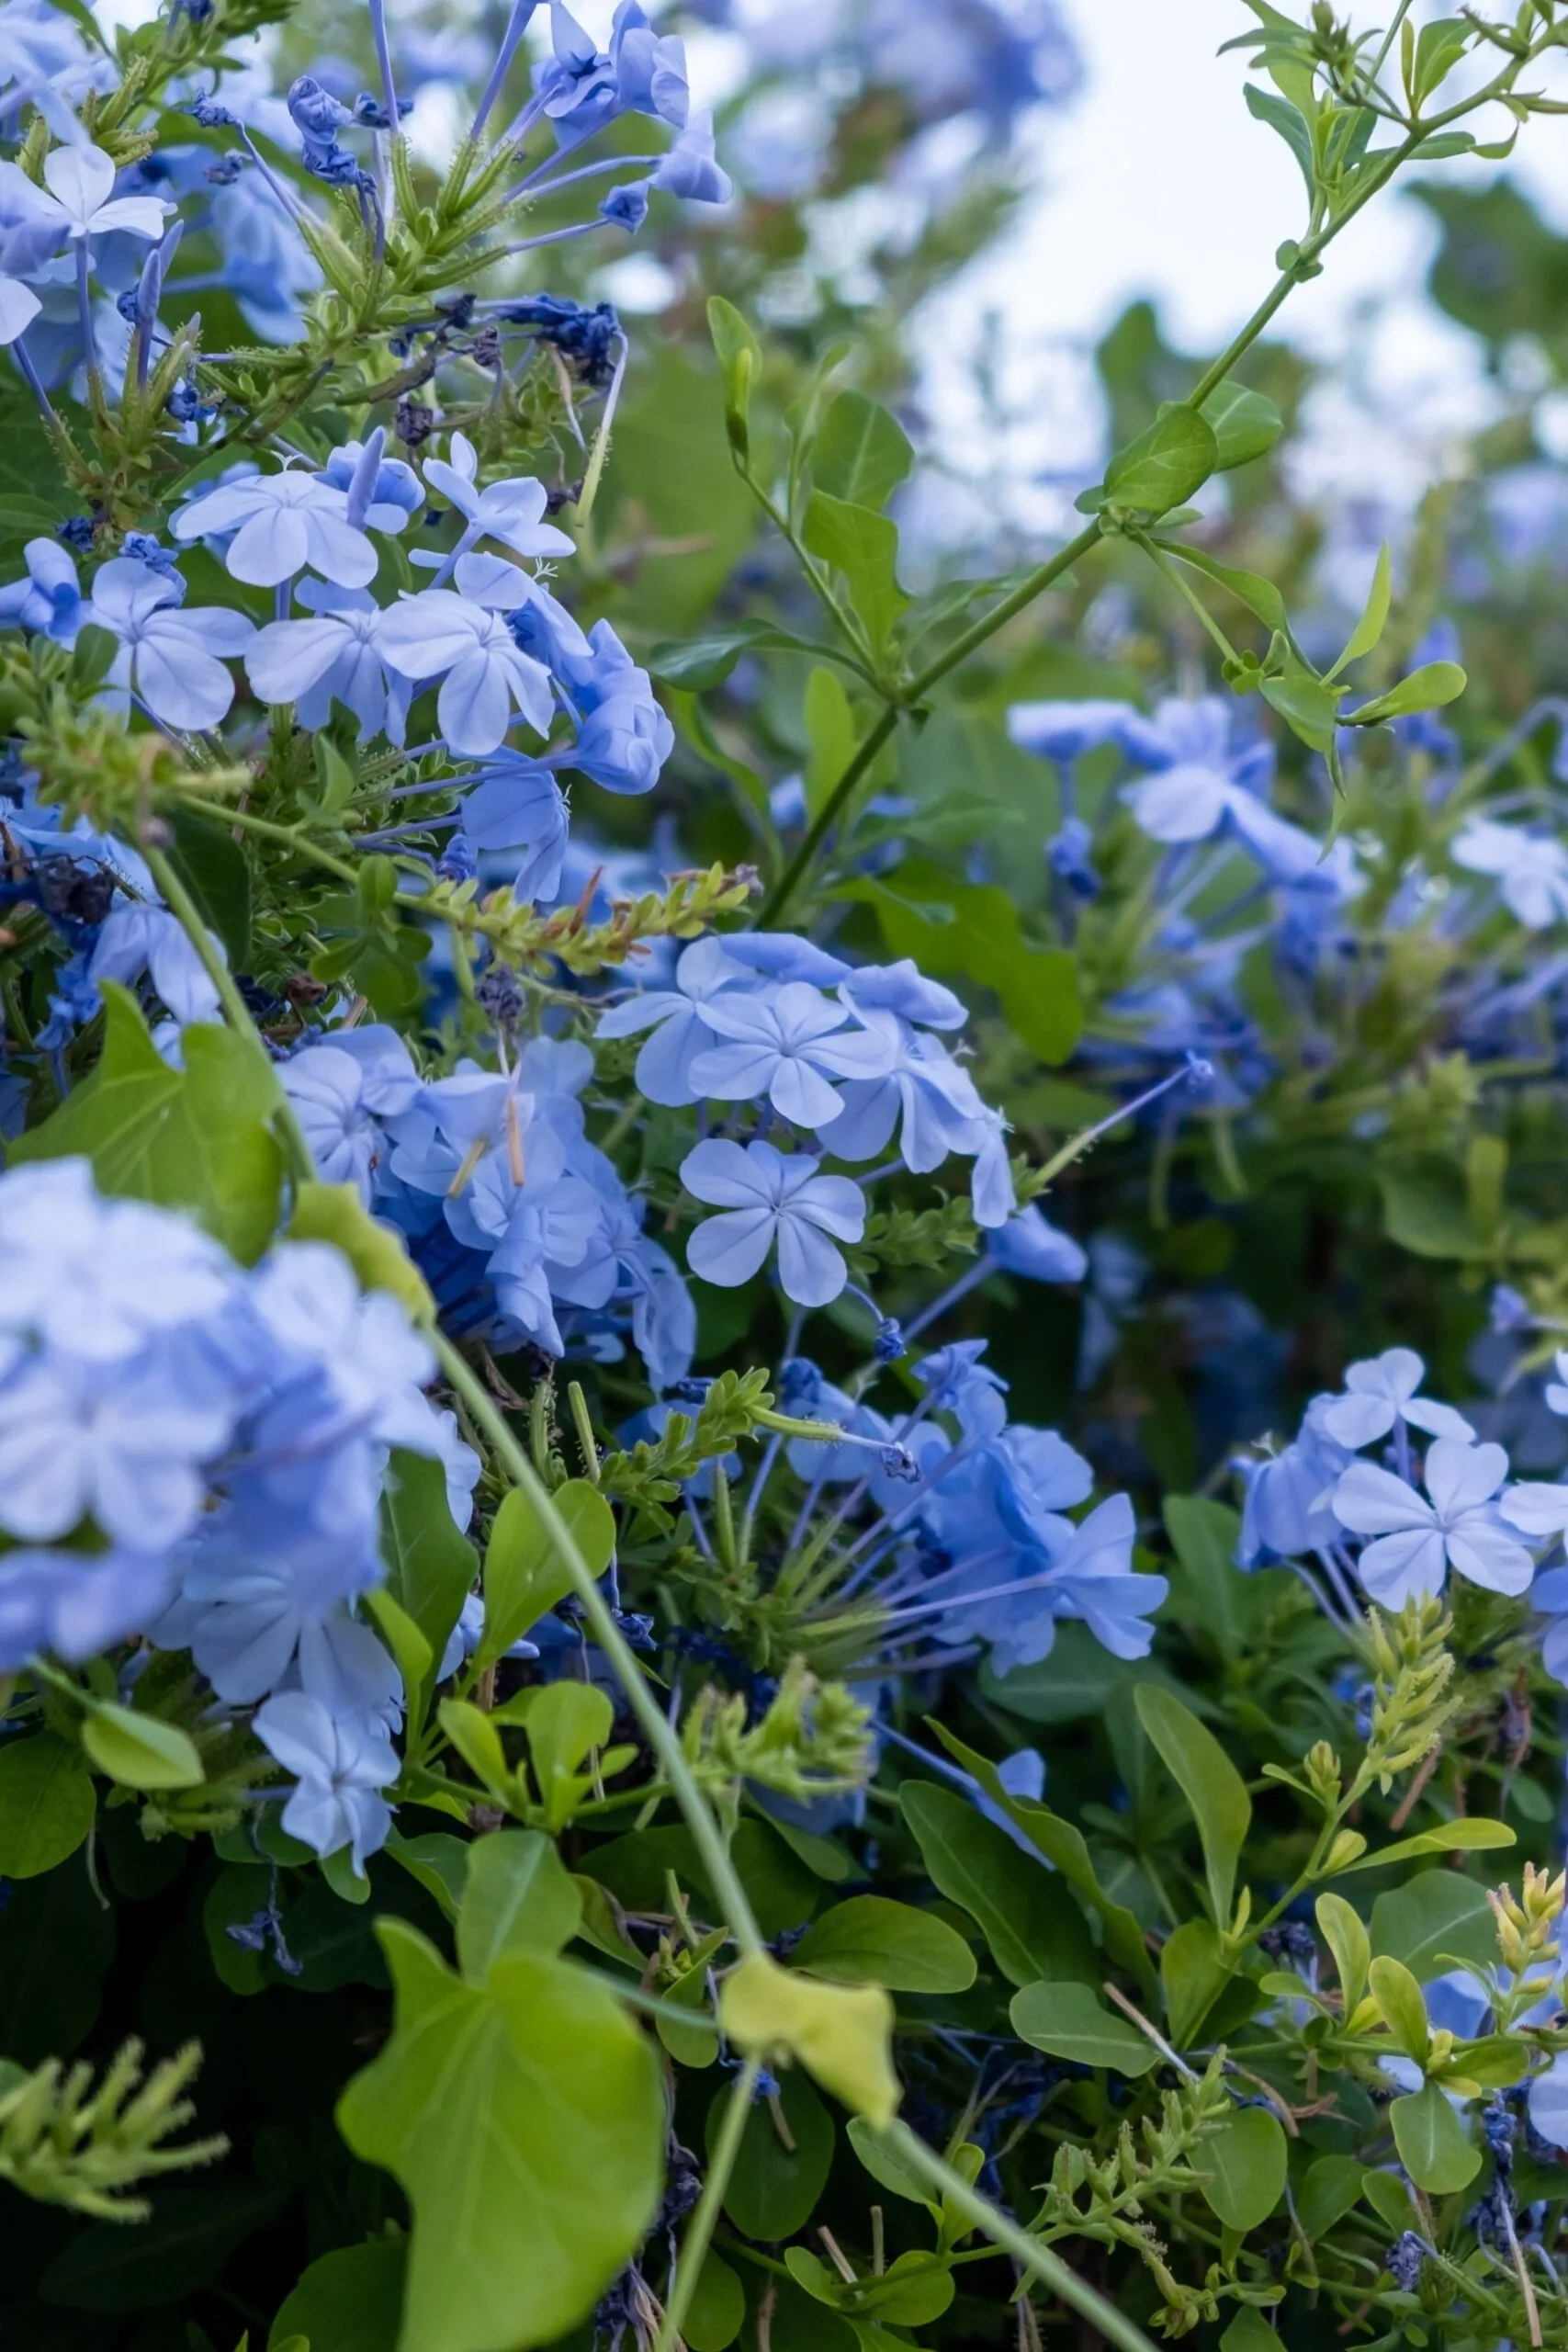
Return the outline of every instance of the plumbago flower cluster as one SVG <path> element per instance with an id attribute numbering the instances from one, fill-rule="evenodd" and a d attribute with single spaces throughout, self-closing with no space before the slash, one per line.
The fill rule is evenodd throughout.
<path id="1" fill-rule="evenodd" d="M 439 34 L 374 5 L 312 53 L 274 0 L 181 0 L 109 42 L 48 0 L 0 0 L 0 300 L 5 414 L 32 486 L 0 547 L 0 2174 L 52 2214 L 17 2261 L 18 2338 L 103 2352 L 121 2302 L 139 2352 L 248 2340 L 316 2352 L 1040 2346 L 1066 2324 L 1131 2352 L 1171 2339 L 1567 2346 L 1568 2075 L 1558 1719 L 1568 1659 L 1563 1226 L 1553 929 L 1568 913 L 1549 701 L 1472 726 L 1454 645 L 1383 554 L 1353 627 L 1213 553 L 1196 493 L 1269 463 L 1286 420 L 1248 371 L 1291 289 L 1398 170 L 1517 133 L 1568 33 L 1560 6 L 1366 29 L 1254 6 L 1251 101 L 1309 183 L 1303 232 L 1234 345 L 1111 456 L 1075 538 L 1013 579 L 901 584 L 897 501 L 916 457 L 892 413 L 716 299 L 675 418 L 660 355 L 587 276 L 651 218 L 673 250 L 730 191 L 677 35 L 630 0 L 593 27 L 534 0 Z M 824 17 L 867 91 L 903 92 L 905 124 L 1018 123 L 1062 78 L 1053 17 L 986 9 Z M 1219 656 L 1208 693 L 1178 631 L 1145 670 L 1107 659 L 1103 612 L 1132 571 Z M 1464 1270 L 1440 1295 L 1404 1271 L 1352 1299 L 1330 1242 L 1376 1182 L 1379 1249 Z M 1295 1363 L 1260 1307 L 1289 1215 L 1319 1238 Z M 1042 696 L 1081 573 L 1095 700 Z M 708 428 L 695 483 L 660 479 Z"/>

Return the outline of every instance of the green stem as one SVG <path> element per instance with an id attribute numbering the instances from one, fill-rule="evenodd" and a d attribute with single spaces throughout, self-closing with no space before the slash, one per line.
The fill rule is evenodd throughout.
<path id="1" fill-rule="evenodd" d="M 500 1410 L 459 1349 L 438 1330 L 431 1335 L 443 1369 L 512 1482 L 525 1493 L 570 1576 L 594 1638 L 608 1658 L 690 1828 L 706 1876 L 743 1956 L 759 1956 L 766 1950 L 755 1917 L 712 1812 L 694 1778 L 678 1736 L 656 1701 L 570 1529 Z"/>
<path id="2" fill-rule="evenodd" d="M 214 986 L 231 1028 L 254 1040 L 258 1051 L 265 1051 L 253 1016 L 222 956 L 219 953 L 182 879 L 164 851 L 144 844 L 142 854 L 171 911 L 175 915 Z M 284 1144 L 295 1182 L 315 1182 L 317 1173 L 310 1147 L 288 1097 L 280 1090 L 272 1117 Z"/>
<path id="3" fill-rule="evenodd" d="M 674 2352 L 709 2248 L 751 2108 L 761 2071 L 761 2060 L 749 2057 L 734 2084 L 710 2161 L 700 2200 L 681 2246 L 679 2260 L 653 2352 Z"/>
<path id="4" fill-rule="evenodd" d="M 1124 2352 L 1155 2352 L 1155 2346 L 1142 2330 L 1097 2292 L 1066 2264 L 971 2188 L 953 2168 L 931 2150 L 902 2121 L 895 2121 L 888 2132 L 903 2163 L 1029 2273 L 1099 2330 L 1106 2341 Z"/>

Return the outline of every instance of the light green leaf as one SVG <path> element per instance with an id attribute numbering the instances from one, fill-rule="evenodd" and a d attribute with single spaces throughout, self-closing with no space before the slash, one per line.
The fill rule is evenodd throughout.
<path id="1" fill-rule="evenodd" d="M 1371 1993 L 1397 2047 L 1418 2065 L 1425 2065 L 1430 2045 L 1429 2027 L 1421 1988 L 1413 1973 L 1402 1962 L 1387 1955 L 1374 1956 L 1369 1966 L 1369 1981 Z"/>
<path id="2" fill-rule="evenodd" d="M 431 1676 L 435 1660 L 430 1645 L 417 1625 L 385 1587 L 372 1589 L 365 1597 L 367 1608 L 395 1660 L 406 1692 L 418 1692 Z"/>
<path id="3" fill-rule="evenodd" d="M 1383 695 L 1343 715 L 1342 724 L 1368 727 L 1449 705 L 1466 690 L 1467 674 L 1459 664 L 1450 662 L 1436 662 L 1418 668 Z"/>
<path id="4" fill-rule="evenodd" d="M 956 1737 L 938 1720 L 928 1718 L 928 1727 L 1047 1860 L 1099 1915 L 1106 1953 L 1115 1963 L 1135 1976 L 1146 1996 L 1153 1996 L 1156 1983 L 1143 1932 L 1134 1915 L 1106 1892 L 1095 1870 L 1085 1839 L 1077 1828 L 1042 1804 L 1016 1798 L 1004 1787 L 994 1765 Z"/>
<path id="5" fill-rule="evenodd" d="M 498 1831 L 473 1841 L 457 1920 L 457 1941 L 459 1965 L 467 1981 L 482 1984 L 495 1963 L 521 1951 L 554 1956 L 577 1931 L 581 1914 L 581 1899 L 551 1839 L 537 1831 Z"/>
<path id="6" fill-rule="evenodd" d="M 1315 193 L 1315 169 L 1311 128 L 1300 110 L 1285 98 L 1247 83 L 1242 91 L 1248 112 L 1275 130 L 1286 142 L 1302 170 L 1309 198 Z"/>
<path id="7" fill-rule="evenodd" d="M 1336 678 L 1343 669 L 1372 650 L 1381 640 L 1388 617 L 1391 601 L 1391 563 L 1389 544 L 1385 540 L 1380 548 L 1367 600 L 1360 617 L 1339 657 L 1326 676 Z"/>
<path id="8" fill-rule="evenodd" d="M 1393 2099 L 1388 2111 L 1400 2160 L 1413 2182 L 1430 2195 L 1445 2196 L 1466 2188 L 1481 2169 L 1482 2155 L 1472 2144 L 1449 2099 L 1435 2083 L 1427 2083 L 1419 2092 Z"/>
<path id="9" fill-rule="evenodd" d="M 405 1838 L 394 1826 L 389 1834 L 386 1850 L 429 1893 L 448 1919 L 456 1919 L 467 1878 L 469 1859 L 477 1846 L 447 1832 L 430 1832 Z"/>
<path id="10" fill-rule="evenodd" d="M 1184 1920 L 1168 1938 L 1160 1951 L 1160 1971 L 1169 2034 L 1179 2049 L 1190 2044 L 1235 1972 L 1224 1957 L 1217 1929 L 1205 1919 Z"/>
<path id="11" fill-rule="evenodd" d="M 707 320 L 725 389 L 726 427 L 732 448 L 743 460 L 750 450 L 749 413 L 751 392 L 761 373 L 761 351 L 756 336 L 739 311 L 723 297 L 714 296 L 707 302 Z"/>
<path id="12" fill-rule="evenodd" d="M 1279 2352 L 1280 2339 L 1258 2309 L 1251 2305 L 1245 2305 L 1236 2311 L 1219 2339 L 1218 2352 Z"/>
<path id="13" fill-rule="evenodd" d="M 803 713 L 810 749 L 804 774 L 804 786 L 808 814 L 817 816 L 838 780 L 854 755 L 857 737 L 853 710 L 838 673 L 820 666 L 814 668 L 807 681 Z"/>
<path id="14" fill-rule="evenodd" d="M 1244 1637 L 1235 1556 L 1240 1523 L 1236 1511 L 1206 1498 L 1170 1496 L 1164 1502 L 1164 1524 L 1199 1611 L 1197 1623 L 1214 1640 L 1223 1657 L 1230 1660 L 1239 1656 Z"/>
<path id="15" fill-rule="evenodd" d="M 790 1955 L 791 1965 L 834 1981 L 878 1983 L 890 1990 L 931 1994 L 964 1992 L 976 1981 L 976 1963 L 968 1945 L 945 1921 L 904 1904 L 874 1895 L 860 1895 L 833 1905 L 814 1923 Z"/>
<path id="16" fill-rule="evenodd" d="M 1419 1981 L 1426 1982 L 1457 1962 L 1479 1967 L 1496 1962 L 1498 1955 L 1495 1924 L 1483 1889 L 1449 1870 L 1433 1870 L 1378 1896 L 1371 1914 L 1371 1939 L 1374 1950 L 1402 1962 Z M 1322 1903 L 1337 1899 L 1325 1894 Z"/>
<path id="17" fill-rule="evenodd" d="M 1371 1953 L 1368 1929 L 1351 1905 L 1337 1894 L 1325 1893 L 1318 1897 L 1314 1907 L 1317 1924 L 1334 1956 L 1347 2018 L 1355 2011 L 1365 1989 Z"/>
<path id="18" fill-rule="evenodd" d="M 120 1784 L 145 1792 L 199 1786 L 205 1777 L 199 1756 L 190 1738 L 175 1726 L 114 1702 L 96 1702 L 83 1724 L 83 1745 L 95 1767 Z"/>
<path id="19" fill-rule="evenodd" d="M 1387 1866 L 1418 1857 L 1452 1850 L 1473 1851 L 1498 1850 L 1515 1846 L 1517 1834 L 1505 1824 L 1491 1817 L 1474 1816 L 1442 1824 L 1392 1845 L 1359 1857 L 1335 1874 L 1340 1876 Z"/>
<path id="20" fill-rule="evenodd" d="M 421 1680 L 407 1687 L 411 1723 L 418 1727 L 427 1713 L 436 1669 L 478 1574 L 475 1548 L 455 1524 L 447 1498 L 444 1468 L 435 1459 L 395 1448 L 383 1490 L 381 1510 L 382 1552 L 389 1567 L 388 1591 L 422 1636 L 431 1656 Z"/>
<path id="21" fill-rule="evenodd" d="M 594 1749 L 603 1747 L 613 1727 L 614 1712 L 607 1695 L 595 1686 L 567 1679 L 520 1693 L 507 1710 L 509 1719 L 525 1723 L 533 1768 L 550 1831 L 555 1834 L 567 1825 L 593 1784 L 578 1769 Z"/>
<path id="22" fill-rule="evenodd" d="M 1155 542 L 1167 553 L 1224 586 L 1271 631 L 1289 637 L 1288 614 L 1279 590 L 1262 575 L 1220 563 L 1205 551 L 1179 541 L 1161 538 Z"/>
<path id="23" fill-rule="evenodd" d="M 310 2265 L 288 2297 L 274 2322 L 268 2338 L 268 2352 L 286 2352 L 289 2339 L 324 2352 L 396 2352 L 400 2323 L 407 2247 L 400 2241 L 382 2237 L 327 2254 Z"/>
<path id="24" fill-rule="evenodd" d="M 1053 2056 L 1086 2065 L 1105 2068 L 1127 2077 L 1140 2076 L 1157 2063 L 1159 2054 L 1152 2043 L 1129 2022 L 1111 2014 L 1091 1987 L 1082 1984 L 1041 1982 L 1024 1987 L 1013 1996 L 1009 2013 L 1015 2031 L 1021 2040 Z"/>
<path id="25" fill-rule="evenodd" d="M 494 1662 L 574 1587 L 571 1575 L 524 1490 L 512 1487 L 504 1497 L 493 1521 L 484 1563 L 485 1623 L 476 1659 L 481 1667 Z M 607 1568 L 615 1550 L 615 1517 L 602 1494 L 586 1479 L 573 1479 L 558 1488 L 551 1498 L 592 1573 L 600 1577 Z"/>
<path id="26" fill-rule="evenodd" d="M 1417 110 L 1463 56 L 1472 35 L 1473 26 L 1462 17 L 1436 19 L 1421 27 L 1415 44 L 1414 63 L 1408 93 L 1413 107 Z"/>
<path id="27" fill-rule="evenodd" d="M 1339 722 L 1339 701 L 1343 690 L 1330 685 L 1303 669 L 1292 668 L 1281 676 L 1266 679 L 1260 689 L 1266 701 L 1284 719 L 1297 738 L 1312 748 L 1326 754 L 1334 747 L 1336 729 Z"/>
<path id="28" fill-rule="evenodd" d="M 90 1770 L 80 1749 L 46 1730 L 25 1737 L 9 1736 L 0 1747 L 0 1879 L 20 1880 L 40 1875 L 65 1860 L 82 1845 L 95 1824 L 96 1800 Z"/>
<path id="29" fill-rule="evenodd" d="M 746 1956 L 724 1979 L 718 2009 L 722 2029 L 738 2049 L 769 2062 L 797 2060 L 824 2089 L 878 2126 L 886 2127 L 896 2113 L 901 2093 L 891 2062 L 894 2008 L 886 1992 L 876 1985 L 819 1984 L 782 1967 L 763 1951 Z"/>
<path id="30" fill-rule="evenodd" d="M 1216 1926 L 1229 1924 L 1237 1862 L 1251 1818 L 1251 1804 L 1243 1781 L 1219 1743 L 1180 1700 L 1156 1685 L 1140 1683 L 1134 1693 L 1139 1720 L 1186 1798 L 1197 1824 L 1204 1853 L 1209 1897 Z"/>
<path id="31" fill-rule="evenodd" d="M 1295 2195 L 1297 2217 L 1309 2244 L 1320 2239 L 1359 2201 L 1362 2192 L 1363 2165 L 1351 2155 L 1329 2154 L 1314 2160 Z"/>
<path id="32" fill-rule="evenodd" d="M 836 662 L 845 658 L 838 650 L 766 622 L 747 621 L 697 638 L 657 643 L 646 658 L 646 665 L 655 677 L 673 687 L 694 693 L 708 693 L 725 683 L 748 651 L 785 650 L 805 654 L 818 662 Z"/>
<path id="33" fill-rule="evenodd" d="M 1114 455 L 1107 468 L 1104 482 L 1106 499 L 1116 505 L 1156 516 L 1184 503 L 1215 470 L 1220 450 L 1215 431 L 1204 415 L 1179 402 L 1166 408 L 1148 429 Z"/>
<path id="34" fill-rule="evenodd" d="M 1227 2227 L 1245 2233 L 1258 2225 L 1273 2211 L 1284 2188 L 1288 2165 L 1287 2139 L 1277 2116 L 1269 2108 L 1239 2108 L 1218 2132 L 1203 2142 L 1194 2159 L 1195 2168 L 1210 2175 L 1203 2192 L 1212 2209 Z"/>
<path id="35" fill-rule="evenodd" d="M 870 509 L 880 509 L 913 467 L 914 452 L 902 428 L 887 410 L 857 390 L 846 390 L 838 393 L 828 407 L 812 449 L 811 470 L 815 486 L 840 500 Z"/>
<path id="36" fill-rule="evenodd" d="M 886 647 L 899 614 L 908 600 L 896 580 L 898 533 L 893 521 L 867 507 L 843 501 L 819 490 L 814 492 L 806 509 L 803 537 L 807 548 L 842 575 L 874 650 Z"/>
<path id="37" fill-rule="evenodd" d="M 1283 433 L 1283 420 L 1274 402 L 1262 393 L 1226 378 L 1203 402 L 1200 413 L 1214 432 L 1217 448 L 1214 471 L 1227 471 L 1268 454 Z"/>
<path id="38" fill-rule="evenodd" d="M 378 1930 L 395 1984 L 394 2033 L 379 2055 L 351 2082 L 337 2109 L 341 2132 L 355 2154 L 393 2173 L 409 2195 L 414 2217 L 400 2352 L 514 2352 L 549 2342 L 583 2320 L 644 2236 L 657 2208 L 666 2121 L 660 2066 L 649 2043 L 604 1985 L 565 1962 L 520 1951 L 494 1962 L 481 1987 L 456 1977 L 424 1939 L 401 1920 L 382 1920 Z"/>
<path id="39" fill-rule="evenodd" d="M 934 2214 L 939 2209 L 931 2199 L 921 2180 L 908 2170 L 902 2158 L 896 2136 L 880 2131 L 863 2117 L 851 2118 L 848 2127 L 849 2138 L 863 2165 L 876 2182 L 890 2193 L 925 2207 Z"/>
<path id="40" fill-rule="evenodd" d="M 690 2352 L 724 2352 L 739 2335 L 745 2319 L 746 2306 L 744 2289 L 736 2271 L 711 2247 L 705 2258 L 681 2331 Z"/>
<path id="41" fill-rule="evenodd" d="M 181 1033 L 186 1069 L 172 1070 L 156 1051 L 133 996 L 113 982 L 105 982 L 105 1046 L 94 1070 L 43 1123 L 9 1146 L 8 1165 L 85 1155 L 103 1192 L 187 1210 L 243 1264 L 253 1262 L 274 1237 L 278 1212 L 282 1153 L 267 1124 L 283 1099 L 276 1075 L 256 1041 L 223 1028 L 193 1023 Z"/>
<path id="42" fill-rule="evenodd" d="M 910 1780 L 899 1789 L 899 1802 L 937 1890 L 976 1919 L 1004 1975 L 1016 1986 L 1065 1977 L 1096 1981 L 1094 1957 L 1086 1924 L 1065 1883 L 1028 1859 L 1001 1830 L 959 1795 Z"/>

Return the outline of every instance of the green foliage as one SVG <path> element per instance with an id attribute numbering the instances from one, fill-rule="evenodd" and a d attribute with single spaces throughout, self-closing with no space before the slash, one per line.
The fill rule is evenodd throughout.
<path id="1" fill-rule="evenodd" d="M 143 2077 L 141 2044 L 126 2041 L 95 2089 L 91 2065 L 78 2064 L 68 2070 L 51 2058 L 29 2072 L 9 2061 L 0 2062 L 0 2177 L 36 2200 L 118 2223 L 145 2221 L 152 2208 L 135 2189 L 160 2176 L 208 2164 L 224 2153 L 228 2143 L 219 2136 L 168 2148 L 161 2144 L 192 2120 L 196 2109 L 182 2096 L 202 2063 L 200 2049 L 193 2043 Z"/>

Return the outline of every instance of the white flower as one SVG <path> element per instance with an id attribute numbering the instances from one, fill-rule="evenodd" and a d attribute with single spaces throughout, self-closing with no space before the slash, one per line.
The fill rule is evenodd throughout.
<path id="1" fill-rule="evenodd" d="M 375 640 L 387 664 L 413 683 L 443 678 L 438 702 L 439 725 L 450 749 L 461 757 L 484 757 L 502 743 L 515 707 L 541 737 L 548 734 L 554 708 L 548 671 L 519 649 L 502 616 L 448 590 L 432 589 L 403 598 L 382 615 Z"/>
<path id="2" fill-rule="evenodd" d="M 1375 1359 L 1351 1363 L 1345 1375 L 1346 1395 L 1324 1404 L 1319 1417 L 1322 1429 L 1338 1443 L 1357 1450 L 1389 1433 L 1399 1420 L 1432 1435 L 1470 1441 L 1475 1432 L 1455 1409 L 1416 1395 L 1427 1367 L 1415 1351 L 1394 1347 Z"/>
<path id="3" fill-rule="evenodd" d="M 226 715 L 233 699 L 234 683 L 220 658 L 243 653 L 254 635 L 254 626 L 244 615 L 217 607 L 186 611 L 176 605 L 181 584 L 132 559 L 116 558 L 105 564 L 96 575 L 86 619 L 117 636 L 122 649 L 109 675 L 112 685 L 132 687 L 158 724 L 185 730 L 215 727 Z"/>
<path id="4" fill-rule="evenodd" d="M 1481 817 L 1472 819 L 1452 844 L 1451 854 L 1456 863 L 1472 871 L 1497 877 L 1502 900 L 1527 928 L 1539 931 L 1568 918 L 1568 853 L 1554 837 L 1537 835 Z"/>
<path id="5" fill-rule="evenodd" d="M 1369 1593 L 1383 1606 L 1397 1609 L 1412 1597 L 1436 1594 L 1443 1586 L 1446 1564 L 1483 1589 L 1516 1596 L 1529 1588 L 1535 1567 L 1530 1553 L 1505 1528 L 1494 1499 L 1509 1468 L 1506 1450 L 1494 1442 L 1473 1446 L 1446 1436 L 1432 1444 L 1424 1468 L 1427 1499 L 1390 1472 L 1359 1461 L 1344 1472 L 1334 1490 L 1333 1511 L 1342 1525 L 1355 1533 L 1373 1537 L 1360 1554 L 1357 1570 Z"/>
<path id="6" fill-rule="evenodd" d="M 147 196 L 115 198 L 112 194 L 116 167 L 111 158 L 96 146 L 54 148 L 43 161 L 44 187 L 39 188 L 13 164 L 5 164 L 5 194 L 34 220 L 52 227 L 72 242 L 118 231 L 150 240 L 161 238 L 165 217 L 175 208 L 162 199 Z"/>
<path id="7" fill-rule="evenodd" d="M 231 577 L 252 586 L 276 586 L 308 568 L 347 589 L 364 587 L 375 577 L 378 558 L 368 537 L 347 521 L 347 496 L 317 474 L 288 470 L 271 476 L 247 475 L 190 500 L 171 520 L 171 535 L 182 542 L 233 531 L 224 561 Z"/>

